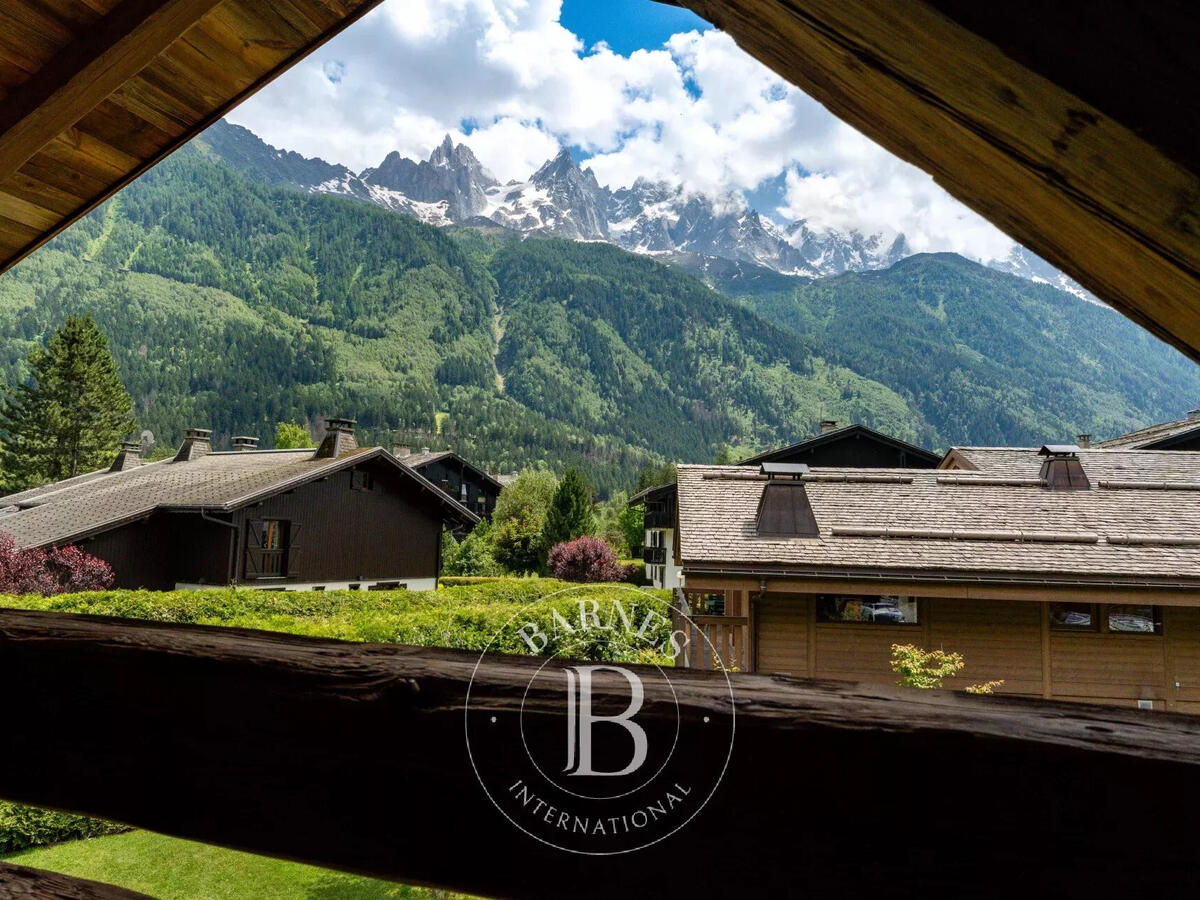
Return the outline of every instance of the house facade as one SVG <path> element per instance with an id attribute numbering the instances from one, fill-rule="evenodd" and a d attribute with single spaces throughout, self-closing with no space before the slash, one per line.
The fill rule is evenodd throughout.
<path id="1" fill-rule="evenodd" d="M 0 531 L 11 532 L 18 548 L 74 544 L 112 565 L 118 587 L 161 589 L 200 588 L 233 584 L 265 589 L 434 589 L 439 574 L 442 528 L 472 525 L 477 517 L 382 448 L 359 448 L 350 420 L 329 420 L 325 439 L 317 450 L 256 450 L 251 438 L 235 438 L 236 451 L 213 453 L 209 431 L 193 428 L 173 460 L 142 464 L 135 445 L 125 447 L 111 468 L 0 499 Z"/>
<path id="2" fill-rule="evenodd" d="M 818 434 L 795 443 L 758 454 L 742 461 L 739 465 L 756 466 L 768 462 L 805 464 L 815 466 L 920 468 L 936 468 L 942 456 L 923 448 L 859 424 L 840 426 L 836 420 L 821 420 Z"/>
<path id="3" fill-rule="evenodd" d="M 1200 471 L 1196 454 L 1050 447 L 1039 449 L 953 448 L 939 470 L 763 467 L 680 466 L 678 481 L 680 563 L 693 625 L 680 622 L 689 637 L 686 665 L 894 684 L 889 662 L 893 643 L 960 652 L 967 665 L 948 687 L 1003 680 L 996 692 L 1200 713 Z"/>
<path id="4" fill-rule="evenodd" d="M 1200 450 L 1200 409 L 1193 409 L 1188 411 L 1184 418 L 1154 425 L 1120 436 L 1097 442 L 1095 446 L 1102 449 L 1131 449 L 1196 451 Z"/>
<path id="5" fill-rule="evenodd" d="M 681 573 L 677 564 L 675 535 L 676 499 L 676 487 L 674 482 L 645 489 L 632 497 L 629 502 L 630 506 L 644 505 L 644 541 L 642 552 L 646 581 L 658 588 L 677 588 L 683 583 Z"/>
<path id="6" fill-rule="evenodd" d="M 432 451 L 425 449 L 415 453 L 407 447 L 395 447 L 393 453 L 396 458 L 442 489 L 446 494 L 482 519 L 490 520 L 503 485 L 499 480 L 453 451 Z"/>

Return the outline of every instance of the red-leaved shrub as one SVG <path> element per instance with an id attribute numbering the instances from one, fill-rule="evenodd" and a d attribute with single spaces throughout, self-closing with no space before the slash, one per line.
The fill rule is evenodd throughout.
<path id="1" fill-rule="evenodd" d="M 625 569 L 618 564 L 615 551 L 604 541 L 596 537 L 584 536 L 570 541 L 560 542 L 551 549 L 548 558 L 548 567 L 552 575 L 563 580 L 575 582 L 616 582 L 625 579 Z"/>
<path id="2" fill-rule="evenodd" d="M 37 594 L 48 595 L 106 589 L 112 586 L 115 577 L 111 566 L 106 562 L 83 551 L 75 546 L 64 547 L 16 549 L 13 537 L 0 531 L 0 593 L 13 594 Z"/>

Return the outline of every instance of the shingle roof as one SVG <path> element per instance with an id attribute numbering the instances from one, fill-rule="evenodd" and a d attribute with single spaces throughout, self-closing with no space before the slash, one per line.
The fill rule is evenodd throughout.
<path id="1" fill-rule="evenodd" d="M 429 490 L 452 518 L 475 523 L 478 518 L 416 472 L 379 448 L 363 449 L 334 458 L 315 458 L 312 450 L 272 451 L 243 451 L 209 454 L 199 459 L 183 462 L 165 461 L 146 464 L 120 472 L 101 471 L 0 498 L 0 531 L 11 533 L 18 548 L 62 544 L 145 516 L 157 509 L 186 509 L 229 510 L 346 467 L 377 459 L 388 460 L 421 488 Z"/>
<path id="2" fill-rule="evenodd" d="M 1182 419 L 1157 424 L 1122 435 L 1094 443 L 1095 447 L 1113 449 L 1135 449 L 1200 430 L 1200 419 L 1192 414 Z"/>
<path id="3" fill-rule="evenodd" d="M 1078 449 L 1077 454 L 1090 480 L 1145 480 L 1200 481 L 1200 453 L 1180 451 L 1113 449 Z M 1035 448 L 952 447 L 947 456 L 947 460 L 960 460 L 980 473 L 1017 477 L 1038 477 L 1043 459 Z"/>
<path id="4" fill-rule="evenodd" d="M 996 577 L 1033 582 L 1103 580 L 1200 585 L 1200 493 L 1185 488 L 1200 483 L 1200 454 L 1172 454 L 1196 459 L 1192 464 L 1161 459 L 1152 477 L 1160 483 L 1175 478 L 1176 490 L 1098 486 L 1107 478 L 1118 483 L 1139 480 L 1124 453 L 1097 461 L 1097 452 L 1080 453 L 1095 487 L 1079 491 L 1049 491 L 1035 482 L 1041 461 L 1034 449 L 987 450 L 987 474 L 1026 479 L 1034 483 L 996 484 L 999 478 L 982 476 L 970 484 L 972 474 L 920 469 L 814 469 L 804 484 L 819 530 L 819 538 L 757 537 L 756 512 L 766 482 L 737 467 L 680 465 L 678 472 L 681 557 L 684 570 L 793 571 L 814 574 L 903 574 L 907 577 Z"/>
<path id="5" fill-rule="evenodd" d="M 404 464 L 418 470 L 431 463 L 450 458 L 456 460 L 482 478 L 493 483 L 497 488 L 501 488 L 506 482 L 499 480 L 453 451 L 449 450 L 412 453 L 397 458 Z"/>
<path id="6" fill-rule="evenodd" d="M 931 451 L 860 424 L 848 424 L 801 440 L 792 444 L 760 453 L 742 460 L 739 464 L 745 466 L 754 465 L 767 461 L 772 461 L 781 456 L 791 455 L 854 437 L 867 438 L 900 450 L 916 459 L 924 459 L 932 465 L 936 464 L 939 456 Z"/>

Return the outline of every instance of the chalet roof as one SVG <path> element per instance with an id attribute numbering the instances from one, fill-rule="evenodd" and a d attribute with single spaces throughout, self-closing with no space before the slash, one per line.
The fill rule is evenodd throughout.
<path id="1" fill-rule="evenodd" d="M 1091 448 L 1075 450 L 1090 480 L 1200 482 L 1200 453 L 1172 451 Z M 1036 448 L 952 447 L 941 464 L 942 471 L 957 468 L 988 475 L 1023 478 L 1038 478 L 1044 458 Z"/>
<path id="2" fill-rule="evenodd" d="M 62 544 L 105 531 L 164 509 L 226 512 L 346 468 L 377 460 L 394 466 L 420 490 L 428 491 L 448 518 L 473 524 L 479 518 L 445 494 L 442 490 L 380 448 L 365 448 L 334 458 L 316 458 L 312 450 L 215 452 L 185 463 L 166 460 L 116 472 L 103 470 L 28 491 L 0 497 L 0 531 L 12 534 L 18 548 Z"/>
<path id="3" fill-rule="evenodd" d="M 498 489 L 503 486 L 502 482 L 488 473 L 483 469 L 467 460 L 459 454 L 450 450 L 412 453 L 397 457 L 401 462 L 419 471 L 433 463 L 449 459 L 454 460 L 483 480 L 490 482 Z"/>
<path id="4" fill-rule="evenodd" d="M 1109 449 L 1141 449 L 1200 431 L 1200 415 L 1189 414 L 1187 417 L 1169 422 L 1157 424 L 1106 440 L 1093 443 L 1095 447 Z"/>
<path id="5" fill-rule="evenodd" d="M 1101 581 L 1200 585 L 1200 463 L 1196 454 L 1175 453 L 1195 461 L 1173 463 L 1160 453 L 1157 467 L 1136 477 L 1127 454 L 1082 451 L 1080 455 L 1094 486 L 1089 490 L 1058 492 L 1046 490 L 1037 479 L 1041 461 L 1035 449 L 991 450 L 992 467 L 976 473 L 921 469 L 813 469 L 802 481 L 818 527 L 818 537 L 758 537 L 756 515 L 767 481 L 737 466 L 679 466 L 679 517 L 682 566 L 687 571 L 785 572 L 807 575 L 999 580 L 1037 583 Z"/>
<path id="6" fill-rule="evenodd" d="M 5 0 L 0 61 L 0 272 L 7 268 L 115 192 L 374 7 L 381 0 L 142 0 Z"/>
<path id="7" fill-rule="evenodd" d="M 827 431 L 786 446 L 766 451 L 741 461 L 739 465 L 756 465 L 846 440 L 865 439 L 889 446 L 911 455 L 914 459 L 927 461 L 931 468 L 941 459 L 938 455 L 926 449 L 878 431 L 861 424 L 850 424 Z"/>
<path id="8" fill-rule="evenodd" d="M 676 481 L 648 487 L 633 495 L 627 502 L 627 506 L 635 506 L 644 503 L 648 500 L 661 500 L 673 495 L 676 490 Z"/>

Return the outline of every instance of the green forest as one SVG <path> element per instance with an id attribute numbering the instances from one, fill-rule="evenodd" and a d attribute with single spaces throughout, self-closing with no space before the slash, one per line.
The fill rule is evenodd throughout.
<path id="1" fill-rule="evenodd" d="M 395 431 L 423 434 L 495 471 L 576 467 L 603 497 L 632 486 L 642 468 L 668 461 L 709 461 L 722 452 L 747 453 L 810 435 L 821 418 L 861 422 L 937 449 L 956 443 L 1030 444 L 1090 431 L 1102 436 L 1178 415 L 1200 396 L 1197 367 L 1111 311 L 948 255 L 910 257 L 887 271 L 812 281 L 779 277 L 713 277 L 711 287 L 684 270 L 602 244 L 515 238 L 465 229 L 445 230 L 354 200 L 313 195 L 252 180 L 213 153 L 201 139 L 161 164 L 0 279 L 0 381 L 13 386 L 28 378 L 27 357 L 70 315 L 91 315 L 109 340 L 139 428 L 151 430 L 160 446 L 177 444 L 185 427 L 211 427 L 219 446 L 235 433 L 259 434 L 268 446 L 278 422 L 297 421 L 316 429 L 325 414 L 356 417 L 365 441 L 389 444 Z"/>

